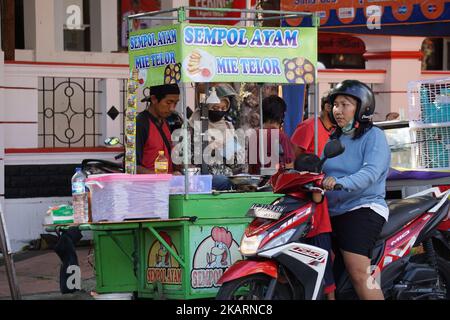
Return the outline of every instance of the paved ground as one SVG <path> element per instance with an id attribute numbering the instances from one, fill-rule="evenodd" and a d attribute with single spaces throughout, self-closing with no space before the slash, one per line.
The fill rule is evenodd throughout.
<path id="1" fill-rule="evenodd" d="M 23 299 L 32 300 L 81 300 L 92 299 L 90 293 L 95 290 L 95 283 L 94 270 L 92 266 L 94 258 L 93 251 L 90 247 L 81 247 L 77 249 L 78 260 L 80 264 L 82 281 L 81 286 L 81 291 L 71 294 L 61 294 L 59 290 L 59 276 L 60 260 L 54 251 L 49 250 L 39 251 L 30 251 L 21 253 L 14 255 L 15 265 L 20 291 Z M 10 299 L 10 293 L 3 261 L 0 258 L 0 300 Z"/>

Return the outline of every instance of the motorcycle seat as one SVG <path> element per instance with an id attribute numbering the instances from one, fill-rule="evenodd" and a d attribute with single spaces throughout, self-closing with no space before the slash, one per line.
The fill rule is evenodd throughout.
<path id="1" fill-rule="evenodd" d="M 380 234 L 379 239 L 385 239 L 391 236 L 401 229 L 404 225 L 412 220 L 421 214 L 425 212 L 439 202 L 439 200 L 431 196 L 421 196 L 408 199 L 398 199 L 388 200 L 387 202 L 389 209 L 389 217 L 387 222 L 384 226 Z"/>

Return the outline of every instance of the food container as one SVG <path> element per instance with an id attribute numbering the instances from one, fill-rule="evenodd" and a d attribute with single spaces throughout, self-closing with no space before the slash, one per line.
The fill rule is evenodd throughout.
<path id="1" fill-rule="evenodd" d="M 169 183 L 172 175 L 168 174 L 141 174 L 137 175 L 123 174 L 112 174 L 92 175 L 86 180 L 86 184 L 90 190 L 92 198 L 91 200 L 92 212 L 92 222 L 109 221 L 120 221 L 136 219 L 160 218 L 164 219 L 168 219 L 169 187 Z"/>
<path id="2" fill-rule="evenodd" d="M 48 218 L 46 218 L 47 223 L 50 224 L 67 224 L 74 223 L 73 207 L 69 205 L 58 205 L 60 206 L 56 206 L 50 207 L 47 213 Z"/>
<path id="3" fill-rule="evenodd" d="M 193 194 L 208 194 L 212 193 L 212 175 L 203 175 L 193 174 L 189 176 L 189 189 L 188 193 Z M 181 175 L 178 176 L 172 176 L 170 183 L 169 194 L 185 194 L 185 177 Z"/>

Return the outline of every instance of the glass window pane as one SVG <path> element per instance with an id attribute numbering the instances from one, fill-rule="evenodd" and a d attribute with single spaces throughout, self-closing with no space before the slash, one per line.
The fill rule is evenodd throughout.
<path id="1" fill-rule="evenodd" d="M 120 0 L 120 14 L 122 18 L 121 22 L 122 21 L 120 29 L 120 47 L 126 49 L 128 46 L 128 29 L 127 20 L 122 20 L 130 15 L 143 12 L 148 12 L 161 10 L 161 0 Z M 135 20 L 134 30 L 149 28 L 151 27 L 152 21 L 148 20 Z"/>
<path id="2" fill-rule="evenodd" d="M 90 11 L 89 0 L 64 0 L 63 13 L 65 18 L 64 23 L 64 50 L 69 51 L 90 51 L 90 27 L 89 23 L 90 17 Z"/>

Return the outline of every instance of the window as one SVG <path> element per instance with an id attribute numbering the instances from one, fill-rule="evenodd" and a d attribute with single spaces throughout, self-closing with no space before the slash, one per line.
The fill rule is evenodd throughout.
<path id="1" fill-rule="evenodd" d="M 328 33 L 319 33 L 318 55 L 319 61 L 323 63 L 328 68 L 357 69 L 365 69 L 365 61 L 362 55 L 366 52 L 364 43 L 361 39 L 347 35 Z"/>
<path id="2" fill-rule="evenodd" d="M 445 46 L 444 47 L 444 70 L 450 70 L 450 38 L 446 38 L 444 42 Z"/>
<path id="3" fill-rule="evenodd" d="M 443 38 L 427 38 L 423 41 L 421 50 L 423 54 L 422 63 L 422 70 L 443 70 Z"/>
<path id="4" fill-rule="evenodd" d="M 66 147 L 97 147 L 101 133 L 101 121 L 100 123 L 101 111 L 99 105 L 99 100 L 102 92 L 99 88 L 99 83 L 100 79 L 90 78 L 66 78 L 44 77 L 39 79 L 38 87 L 39 97 L 38 127 L 39 147 L 45 148 Z"/>
<path id="5" fill-rule="evenodd" d="M 128 22 L 125 18 L 130 15 L 143 12 L 148 12 L 161 10 L 161 0 L 118 0 L 120 18 L 119 16 L 119 47 L 122 50 L 127 50 L 128 44 Z M 152 20 L 135 20 L 134 23 L 135 23 L 134 28 L 135 30 L 148 28 L 151 27 Z"/>
<path id="6" fill-rule="evenodd" d="M 23 0 L 19 0 L 15 1 L 11 0 L 1 0 L 0 3 L 1 29 L 1 48 L 4 52 L 4 60 L 15 60 L 15 49 L 25 49 L 24 28 L 24 19 Z"/>
<path id="7" fill-rule="evenodd" d="M 319 61 L 323 63 L 327 68 L 358 69 L 365 69 L 365 61 L 362 54 L 349 54 L 342 53 L 338 54 L 318 54 Z"/>
<path id="8" fill-rule="evenodd" d="M 64 51 L 90 51 L 90 9 L 89 0 L 64 0 L 64 15 L 66 18 L 64 22 Z"/>
<path id="9" fill-rule="evenodd" d="M 15 3 L 15 48 L 18 49 L 24 49 L 25 47 L 24 30 L 24 15 L 23 0 L 16 0 Z"/>

